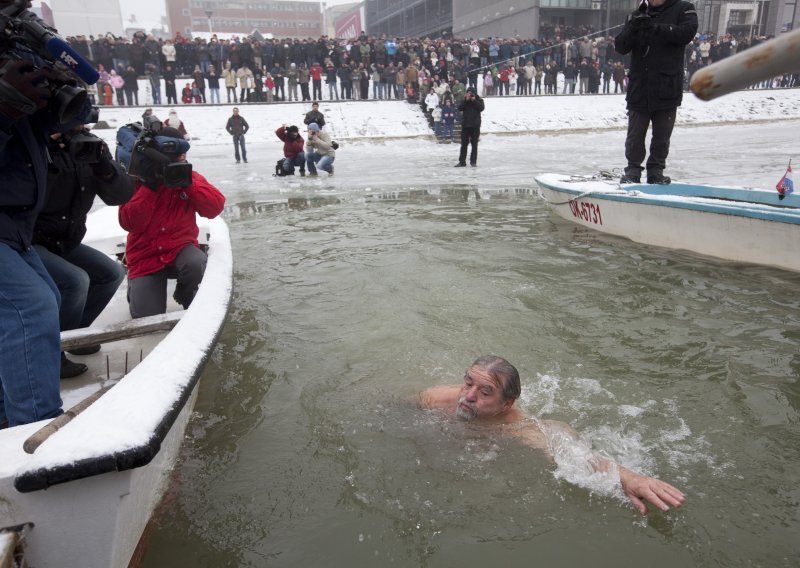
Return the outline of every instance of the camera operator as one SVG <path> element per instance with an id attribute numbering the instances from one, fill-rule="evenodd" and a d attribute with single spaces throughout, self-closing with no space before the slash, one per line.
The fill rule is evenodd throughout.
<path id="1" fill-rule="evenodd" d="M 693 3 L 682 0 L 643 0 L 638 9 L 632 14 L 615 40 L 615 50 L 622 55 L 631 53 L 631 67 L 629 73 L 629 84 L 626 96 L 629 121 L 625 145 L 626 169 L 619 183 L 641 183 L 642 163 L 646 157 L 645 137 L 652 122 L 652 134 L 649 157 L 646 164 L 648 184 L 669 184 L 671 179 L 663 174 L 669 150 L 670 140 L 676 117 L 677 107 L 681 105 L 683 91 L 684 63 L 684 47 L 693 40 L 698 28 L 698 19 Z"/>
<path id="2" fill-rule="evenodd" d="M 483 99 L 476 93 L 476 89 L 470 86 L 466 91 L 464 100 L 457 107 L 462 114 L 462 121 L 461 142 L 459 160 L 455 167 L 466 167 L 467 146 L 471 143 L 470 161 L 470 165 L 474 167 L 477 165 L 478 147 L 478 143 L 480 135 L 481 115 L 485 107 Z"/>
<path id="3" fill-rule="evenodd" d="M 178 279 L 173 298 L 185 309 L 191 304 L 204 274 L 207 257 L 198 247 L 196 214 L 212 219 L 222 212 L 225 200 L 221 192 L 197 172 L 191 171 L 188 179 L 171 180 L 167 170 L 177 164 L 188 166 L 185 155 L 190 145 L 175 127 L 163 127 L 154 138 L 155 142 L 143 152 L 141 172 L 135 183 L 134 196 L 118 210 L 120 225 L 129 232 L 126 249 L 128 272 L 128 293 L 131 317 L 136 318 L 166 313 L 167 279 Z"/>
<path id="4" fill-rule="evenodd" d="M 81 243 L 86 231 L 86 219 L 97 194 L 107 205 L 120 205 L 128 201 L 133 194 L 133 184 L 120 165 L 114 162 L 106 143 L 82 128 L 66 134 L 52 134 L 48 149 L 51 160 L 48 169 L 46 203 L 36 222 L 33 243 L 46 269 L 55 282 L 61 295 L 60 318 L 61 332 L 89 326 L 103 310 L 115 293 L 125 274 L 124 268 L 105 254 Z M 61 358 L 61 378 L 72 378 L 87 371 L 86 365 L 70 361 L 62 351 Z M 71 350 L 74 355 L 87 355 L 99 351 L 100 345 Z"/>
<path id="5" fill-rule="evenodd" d="M 84 91 L 76 86 L 76 82 L 37 55 L 42 49 L 40 37 L 36 45 L 27 45 L 28 37 L 21 37 L 19 33 L 3 34 L 0 29 L 0 177 L 3 187 L 0 193 L 0 333 L 3 346 L 0 359 L 0 427 L 20 425 L 58 416 L 62 413 L 59 380 L 60 357 L 59 310 L 60 295 L 32 245 L 35 220 L 45 202 L 47 171 L 47 138 L 51 133 L 67 128 L 74 119 L 83 122 L 91 110 Z M 23 22 L 22 17 L 32 16 L 19 1 L 0 0 L 4 26 L 34 27 L 30 20 Z"/>

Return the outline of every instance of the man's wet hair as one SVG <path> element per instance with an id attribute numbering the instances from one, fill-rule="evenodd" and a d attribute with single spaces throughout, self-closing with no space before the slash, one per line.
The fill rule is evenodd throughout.
<path id="1" fill-rule="evenodd" d="M 514 400 L 518 399 L 521 393 L 521 385 L 518 370 L 504 358 L 497 356 L 487 355 L 480 357 L 473 362 L 471 367 L 480 367 L 486 370 L 490 378 L 496 382 L 501 387 L 504 399 L 509 400 Z"/>

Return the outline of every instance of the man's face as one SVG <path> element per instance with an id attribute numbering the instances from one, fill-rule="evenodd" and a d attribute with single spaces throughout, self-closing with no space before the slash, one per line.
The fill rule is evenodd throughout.
<path id="1" fill-rule="evenodd" d="M 465 420 L 470 421 L 480 418 L 486 418 L 495 416 L 507 411 L 513 405 L 513 400 L 504 399 L 501 386 L 492 379 L 484 368 L 476 366 L 470 368 L 464 376 L 464 381 L 460 390 L 456 410 L 456 415 Z"/>
<path id="2" fill-rule="evenodd" d="M 238 115 L 239 111 L 238 107 L 233 109 L 233 114 L 236 115 Z"/>

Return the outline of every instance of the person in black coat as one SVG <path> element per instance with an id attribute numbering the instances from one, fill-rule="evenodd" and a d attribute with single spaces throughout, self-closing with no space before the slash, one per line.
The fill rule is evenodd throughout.
<path id="1" fill-rule="evenodd" d="M 110 302 L 125 275 L 124 267 L 104 253 L 81 243 L 86 231 L 87 215 L 93 205 L 95 196 L 99 196 L 107 205 L 122 205 L 130 199 L 134 190 L 132 181 L 119 164 L 113 161 L 105 142 L 84 131 L 73 132 L 65 136 L 54 134 L 48 144 L 50 163 L 48 167 L 46 202 L 36 221 L 33 242 L 45 268 L 56 284 L 61 296 L 59 316 L 61 331 L 88 327 Z M 61 366 L 61 378 L 70 378 L 86 371 L 86 365 L 70 362 L 62 353 Z M 87 155 L 87 159 L 73 157 L 70 147 L 79 144 L 85 145 L 91 140 L 102 151 L 98 154 Z M 93 353 L 100 349 L 99 345 L 71 351 L 78 356 Z"/>
<path id="2" fill-rule="evenodd" d="M 629 120 L 625 148 L 627 164 L 620 183 L 639 183 L 641 179 L 642 163 L 646 155 L 645 140 L 648 128 L 652 122 L 652 136 L 649 155 L 646 165 L 648 183 L 669 184 L 671 179 L 663 175 L 677 109 L 682 100 L 684 76 L 684 50 L 686 45 L 693 40 L 698 28 L 698 18 L 693 4 L 685 0 L 650 0 L 649 6 L 644 0 L 638 10 L 632 14 L 615 40 L 615 50 L 622 55 L 631 53 L 631 62 L 628 91 L 626 97 Z"/>
<path id="3" fill-rule="evenodd" d="M 475 167 L 477 163 L 478 147 L 478 143 L 480 134 L 481 118 L 481 114 L 485 107 L 483 99 L 478 95 L 473 87 L 469 87 L 466 91 L 464 100 L 457 107 L 462 114 L 461 146 L 460 149 L 459 160 L 455 167 L 466 167 L 467 146 L 471 143 L 470 165 Z"/>

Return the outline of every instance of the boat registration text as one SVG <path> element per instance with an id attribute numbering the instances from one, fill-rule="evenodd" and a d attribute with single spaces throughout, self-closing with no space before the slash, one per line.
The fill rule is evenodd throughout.
<path id="1" fill-rule="evenodd" d="M 603 224 L 602 217 L 599 205 L 592 203 L 574 201 L 570 201 L 569 204 L 571 210 L 574 217 L 581 219 L 587 222 L 601 225 Z"/>

